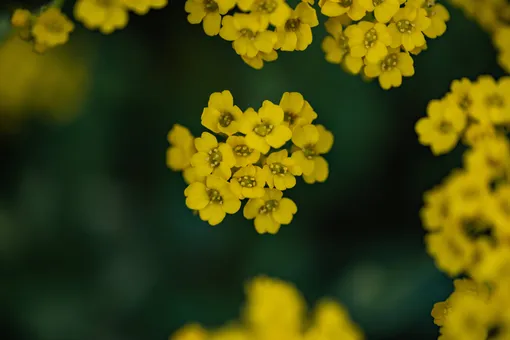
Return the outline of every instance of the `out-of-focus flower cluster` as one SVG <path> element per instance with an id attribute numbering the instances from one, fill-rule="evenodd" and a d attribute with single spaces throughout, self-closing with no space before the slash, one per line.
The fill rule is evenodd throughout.
<path id="1" fill-rule="evenodd" d="M 464 79 L 454 81 L 448 94 L 440 100 L 432 100 L 428 107 L 427 116 L 417 121 L 416 128 L 421 143 L 430 146 L 435 156 L 451 151 L 460 140 L 469 147 L 463 155 L 463 168 L 455 170 L 444 182 L 424 195 L 425 204 L 421 211 L 422 224 L 427 231 L 426 244 L 428 252 L 434 259 L 437 267 L 452 277 L 465 276 L 470 280 L 455 282 L 456 292 L 446 301 L 435 306 L 433 314 L 438 324 L 443 326 L 441 339 L 508 339 L 510 335 L 509 293 L 510 279 L 510 145 L 506 132 L 510 122 L 510 76 L 496 80 L 489 76 L 481 76 L 474 82 Z"/>
<path id="2" fill-rule="evenodd" d="M 505 69 L 507 73 L 510 73 L 510 3 L 506 0 L 450 0 L 452 4 L 463 10 L 466 16 L 474 20 L 486 31 L 491 34 L 495 46 L 498 50 L 498 60 L 501 66 Z"/>
<path id="3" fill-rule="evenodd" d="M 74 23 L 61 11 L 61 9 L 66 0 L 54 0 L 54 1 L 34 11 L 22 8 L 15 10 L 11 18 L 11 23 L 13 28 L 18 31 L 19 36 L 23 39 L 33 43 L 34 51 L 42 53 L 49 49 L 65 43 L 69 40 L 69 36 L 75 27 Z M 167 0 L 76 0 L 74 7 L 74 18 L 83 23 L 84 26 L 91 30 L 98 29 L 104 34 L 109 34 L 118 29 L 122 29 L 127 25 L 129 16 L 127 12 L 131 11 L 139 15 L 147 14 L 150 9 L 161 9 L 167 5 Z"/>
<path id="4" fill-rule="evenodd" d="M 341 305 L 331 300 L 323 300 L 317 304 L 311 318 L 307 319 L 307 307 L 303 297 L 293 285 L 283 281 L 262 276 L 254 279 L 246 286 L 246 294 L 247 298 L 243 311 L 241 319 L 214 330 L 207 330 L 198 324 L 190 324 L 183 327 L 170 337 L 170 340 L 340 340 L 362 340 L 364 336 L 357 326 L 351 321 L 347 312 Z"/>
<path id="5" fill-rule="evenodd" d="M 289 224 L 297 210 L 296 204 L 290 199 L 283 196 L 283 192 L 296 186 L 296 177 L 302 176 L 306 183 L 324 182 L 329 174 L 328 164 L 322 155 L 330 151 L 333 143 L 333 134 L 322 126 L 313 124 L 318 115 L 300 93 L 292 92 L 284 93 L 278 105 L 266 100 L 258 110 L 249 108 L 243 112 L 235 103 L 232 95 L 228 90 L 211 94 L 208 105 L 203 111 L 201 118 L 202 125 L 212 132 L 203 132 L 200 137 L 194 138 L 189 130 L 179 125 L 174 125 L 167 136 L 171 145 L 167 153 L 167 164 L 170 169 L 183 172 L 184 179 L 189 185 L 184 192 L 187 206 L 198 213 L 201 219 L 215 226 L 224 220 L 226 214 L 235 214 L 241 207 L 241 200 L 248 199 L 243 211 L 244 218 L 253 219 L 257 233 L 277 233 L 281 225 Z"/>

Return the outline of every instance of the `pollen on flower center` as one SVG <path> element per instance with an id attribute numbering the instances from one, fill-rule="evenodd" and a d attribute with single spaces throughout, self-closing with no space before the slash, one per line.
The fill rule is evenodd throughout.
<path id="1" fill-rule="evenodd" d="M 396 23 L 397 28 L 400 33 L 411 33 L 413 32 L 415 28 L 415 24 L 408 20 L 401 20 Z"/>
<path id="2" fill-rule="evenodd" d="M 284 112 L 284 121 L 289 123 L 289 125 L 293 125 L 295 121 L 298 117 L 298 115 L 291 112 Z"/>
<path id="3" fill-rule="evenodd" d="M 228 127 L 234 119 L 233 115 L 231 113 L 227 112 L 223 112 L 220 117 L 219 120 L 219 122 L 220 126 L 224 127 Z"/>
<path id="4" fill-rule="evenodd" d="M 505 102 L 503 97 L 501 95 L 497 94 L 493 94 L 491 95 L 486 97 L 485 101 L 487 106 L 492 107 L 500 108 L 504 107 Z"/>
<path id="5" fill-rule="evenodd" d="M 219 166 L 222 160 L 222 155 L 218 148 L 213 148 L 215 149 L 211 149 L 208 153 L 208 160 L 212 168 Z"/>
<path id="6" fill-rule="evenodd" d="M 206 12 L 214 12 L 218 11 L 218 4 L 213 0 L 204 0 L 203 4 Z"/>
<path id="7" fill-rule="evenodd" d="M 265 204 L 261 207 L 259 209 L 259 213 L 262 214 L 267 214 L 267 213 L 276 211 L 279 205 L 279 202 L 276 200 L 269 200 L 265 202 Z"/>
<path id="8" fill-rule="evenodd" d="M 285 175 L 288 171 L 288 167 L 284 165 L 281 163 L 273 163 L 269 165 L 269 168 L 272 174 L 275 175 L 281 175 L 281 176 Z"/>
<path id="9" fill-rule="evenodd" d="M 270 124 L 266 123 L 262 123 L 262 124 L 257 125 L 253 130 L 256 134 L 262 137 L 264 137 L 268 135 L 272 130 L 274 126 Z"/>
<path id="10" fill-rule="evenodd" d="M 378 38 L 377 31 L 373 28 L 372 28 L 366 32 L 365 35 L 364 44 L 366 48 L 370 48 L 374 45 Z"/>
<path id="11" fill-rule="evenodd" d="M 313 145 L 305 145 L 303 149 L 302 149 L 304 154 L 307 159 L 311 159 L 315 156 L 317 155 L 315 150 L 315 146 Z"/>
<path id="12" fill-rule="evenodd" d="M 240 33 L 242 37 L 245 37 L 251 40 L 254 40 L 255 38 L 255 34 L 250 29 L 244 28 L 240 30 Z"/>
<path id="13" fill-rule="evenodd" d="M 338 44 L 341 49 L 345 51 L 349 51 L 348 38 L 345 34 L 342 33 L 339 37 L 338 40 Z"/>
<path id="14" fill-rule="evenodd" d="M 396 67 L 398 63 L 398 55 L 395 53 L 391 53 L 385 57 L 381 63 L 381 67 L 382 71 L 389 71 Z"/>
<path id="15" fill-rule="evenodd" d="M 468 94 L 463 94 L 465 95 L 461 96 L 458 102 L 458 104 L 461 109 L 465 111 L 469 109 L 471 107 L 472 103 L 472 101 Z"/>
<path id="16" fill-rule="evenodd" d="M 61 22 L 57 21 L 53 20 L 55 21 L 51 21 L 44 24 L 45 27 L 48 31 L 56 33 L 60 32 L 64 30 L 64 27 Z"/>
<path id="17" fill-rule="evenodd" d="M 207 189 L 207 193 L 209 197 L 209 201 L 212 203 L 216 203 L 221 204 L 223 203 L 223 200 L 221 195 L 219 191 L 215 189 Z"/>
<path id="18" fill-rule="evenodd" d="M 261 12 L 268 13 L 269 14 L 274 12 L 278 6 L 278 3 L 274 0 L 258 0 L 255 5 L 256 10 L 257 12 Z"/>
<path id="19" fill-rule="evenodd" d="M 384 0 L 373 0 L 372 2 L 374 7 L 378 6 L 384 2 Z"/>
<path id="20" fill-rule="evenodd" d="M 340 0 L 339 5 L 345 8 L 346 8 L 351 6 L 353 1 L 351 0 Z"/>
<path id="21" fill-rule="evenodd" d="M 237 179 L 242 188 L 243 187 L 251 188 L 257 185 L 257 183 L 255 177 L 246 175 L 238 178 Z"/>
<path id="22" fill-rule="evenodd" d="M 235 155 L 245 157 L 249 156 L 253 151 L 254 150 L 250 148 L 246 145 L 238 145 L 233 148 Z"/>
<path id="23" fill-rule="evenodd" d="M 453 129 L 453 127 L 451 123 L 447 121 L 441 121 L 438 127 L 439 131 L 445 134 L 450 133 Z"/>
<path id="24" fill-rule="evenodd" d="M 288 19 L 285 25 L 285 30 L 288 31 L 294 32 L 298 30 L 301 22 L 299 18 L 295 18 L 295 19 Z"/>
<path id="25" fill-rule="evenodd" d="M 466 236 L 473 240 L 478 239 L 482 237 L 489 237 L 489 240 L 492 236 L 492 225 L 488 224 L 487 222 L 476 219 L 470 218 L 462 221 L 462 227 L 464 232 Z"/>

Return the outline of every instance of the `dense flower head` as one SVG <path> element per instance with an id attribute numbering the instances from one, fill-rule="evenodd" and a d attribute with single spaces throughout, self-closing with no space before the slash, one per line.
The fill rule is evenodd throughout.
<path id="1" fill-rule="evenodd" d="M 322 125 L 315 123 L 317 114 L 309 103 L 299 92 L 284 92 L 278 105 L 266 99 L 259 109 L 248 108 L 243 112 L 234 102 L 234 98 L 229 90 L 211 94 L 207 106 L 202 110 L 201 124 L 211 132 L 205 131 L 198 137 L 194 137 L 188 129 L 178 124 L 174 125 L 167 136 L 170 146 L 167 151 L 167 166 L 174 171 L 181 171 L 188 186 L 185 191 L 187 207 L 197 212 L 200 218 L 212 225 L 220 223 L 227 214 L 233 214 L 241 209 L 236 203 L 246 199 L 242 213 L 246 219 L 252 220 L 256 231 L 261 234 L 276 234 L 282 226 L 290 224 L 298 210 L 295 202 L 287 196 L 286 191 L 296 186 L 297 178 L 301 176 L 306 183 L 324 182 L 329 177 L 329 166 L 324 156 L 333 146 L 333 134 Z"/>
<path id="2" fill-rule="evenodd" d="M 358 326 L 352 322 L 347 311 L 343 306 L 331 299 L 324 299 L 318 302 L 312 312 L 308 313 L 305 299 L 295 286 L 285 281 L 265 276 L 257 276 L 245 285 L 246 298 L 239 321 L 231 323 L 217 329 L 207 330 L 195 323 L 191 323 L 182 327 L 171 336 L 169 340 L 323 340 L 361 340 L 365 337 Z"/>

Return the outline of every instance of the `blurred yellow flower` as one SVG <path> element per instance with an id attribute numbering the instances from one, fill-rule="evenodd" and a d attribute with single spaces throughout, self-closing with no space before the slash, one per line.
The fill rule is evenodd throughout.
<path id="1" fill-rule="evenodd" d="M 124 28 L 128 22 L 128 12 L 123 0 L 77 0 L 74 7 L 74 15 L 76 19 L 80 21 L 89 29 L 98 29 L 104 34 L 109 34 L 118 29 Z"/>
<path id="2" fill-rule="evenodd" d="M 148 13 L 151 8 L 156 9 L 161 9 L 168 5 L 168 0 L 123 0 L 124 5 L 129 9 L 139 15 L 144 15 Z"/>
<path id="3" fill-rule="evenodd" d="M 16 9 L 13 14 L 11 18 L 11 25 L 16 28 L 20 28 L 27 27 L 30 23 L 30 19 L 32 15 L 30 11 L 25 9 Z"/>
<path id="4" fill-rule="evenodd" d="M 41 13 L 35 20 L 31 32 L 35 40 L 36 44 L 52 47 L 63 44 L 68 41 L 70 32 L 74 29 L 74 24 L 61 12 L 59 8 L 54 7 L 50 7 Z"/>
<path id="5" fill-rule="evenodd" d="M 268 24 L 271 24 L 276 27 L 283 25 L 289 17 L 291 13 L 291 9 L 285 0 L 238 0 L 237 3 L 238 7 L 243 11 L 253 13 L 258 21 L 260 21 L 262 27 L 267 28 Z"/>

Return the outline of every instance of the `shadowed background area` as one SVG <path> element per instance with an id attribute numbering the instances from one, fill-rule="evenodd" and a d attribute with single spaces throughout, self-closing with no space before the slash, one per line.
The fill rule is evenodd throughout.
<path id="1" fill-rule="evenodd" d="M 294 282 L 311 304 L 325 295 L 343 302 L 370 339 L 437 339 L 437 329 L 429 314 L 434 302 L 445 299 L 452 285 L 435 267 L 425 251 L 419 215 L 423 192 L 437 184 L 452 168 L 460 165 L 461 149 L 439 158 L 418 144 L 413 125 L 424 114 L 428 100 L 443 97 L 453 79 L 488 74 L 501 75 L 489 37 L 455 9 L 444 36 L 428 42 L 429 49 L 415 58 L 416 76 L 404 80 L 403 87 L 383 92 L 376 82 L 367 83 L 326 62 L 320 44 L 326 33 L 322 25 L 314 29 L 314 42 L 305 52 L 281 53 L 278 60 L 257 71 L 244 64 L 227 42 L 218 37 L 207 37 L 200 26 L 187 24 L 183 1 L 172 1 L 166 8 L 141 17 L 132 14 L 127 28 L 108 36 L 85 30 L 78 24 L 69 44 L 41 56 L 31 54 L 30 47 L 22 42 L 4 41 L 0 48 L 0 261 L 1 265 L 0 332 L 5 340 L 114 340 L 165 339 L 185 322 L 198 321 L 210 328 L 237 317 L 243 298 L 243 282 L 257 274 L 266 274 Z M 318 120 L 336 135 L 334 147 L 326 157 L 330 163 L 330 177 L 325 184 L 306 185 L 302 180 L 288 193 L 300 209 L 293 222 L 274 236 L 256 234 L 252 223 L 238 213 L 214 228 L 202 222 L 185 207 L 183 192 L 185 185 L 180 173 L 173 173 L 165 166 L 166 136 L 174 122 L 189 127 L 195 136 L 203 131 L 199 119 L 211 93 L 230 89 L 238 106 L 258 108 L 265 99 L 278 103 L 284 91 L 300 91 L 319 115 Z M 1 7 L 0 30 L 6 37 L 10 10 L 20 6 L 42 6 L 42 2 L 21 2 Z M 71 3 L 64 9 L 71 14 Z"/>

